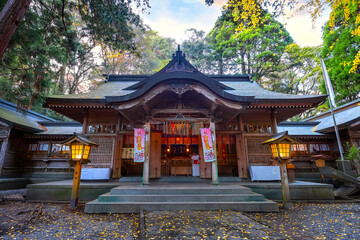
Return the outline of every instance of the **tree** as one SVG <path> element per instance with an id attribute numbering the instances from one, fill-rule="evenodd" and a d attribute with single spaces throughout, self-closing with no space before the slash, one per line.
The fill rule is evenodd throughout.
<path id="1" fill-rule="evenodd" d="M 349 26 L 345 28 L 339 27 L 334 28 L 330 27 L 330 21 L 325 27 L 323 36 L 324 42 L 324 47 L 321 54 L 324 59 L 328 72 L 329 76 L 332 81 L 335 94 L 335 99 L 337 103 L 343 104 L 347 102 L 352 101 L 360 97 L 360 68 L 358 67 L 354 69 L 354 59 L 356 59 L 360 46 L 360 37 L 356 36 L 352 36 L 354 31 Z M 327 93 L 324 83 L 322 86 L 322 92 Z"/>
<path id="2" fill-rule="evenodd" d="M 203 73 L 208 74 L 212 73 L 214 68 L 211 60 L 211 47 L 208 42 L 204 31 L 192 28 L 185 31 L 185 35 L 186 33 L 187 38 L 182 44 L 182 49 L 185 54 L 187 59 L 191 62 L 193 66 Z"/>
<path id="3" fill-rule="evenodd" d="M 233 8 L 228 8 L 217 21 L 215 26 L 209 34 L 210 42 L 213 50 L 213 54 L 217 62 L 219 62 L 218 66 L 222 69 L 220 72 L 251 74 L 261 83 L 263 76 L 270 77 L 271 74 L 276 74 L 279 70 L 278 66 L 281 58 L 287 45 L 293 42 L 287 30 L 268 13 L 263 10 L 261 20 L 264 24 L 257 27 L 258 28 L 245 29 L 240 32 L 236 30 L 240 20 L 236 22 L 232 16 Z"/>
<path id="4" fill-rule="evenodd" d="M 359 16 L 360 7 L 359 0 L 306 0 L 301 2 L 300 6 L 298 10 L 306 10 L 310 12 L 313 20 L 315 22 L 317 18 L 321 15 L 327 6 L 330 6 L 331 10 L 329 22 L 328 26 L 331 31 L 348 28 L 351 33 L 350 37 L 354 42 L 360 35 L 360 14 Z M 235 21 L 241 20 L 240 21 L 237 27 L 237 31 L 241 31 L 245 29 L 257 28 L 259 26 L 264 24 L 261 18 L 261 13 L 263 9 L 267 10 L 273 14 L 275 18 L 285 14 L 285 10 L 294 9 L 298 1 L 294 0 L 246 0 L 228 0 L 227 6 L 235 9 L 233 12 L 233 17 Z M 357 53 L 353 58 L 348 60 L 350 66 L 349 71 L 350 74 L 355 74 L 359 71 L 360 63 L 360 48 L 357 48 Z M 214 3 L 214 0 L 205 0 L 206 4 L 210 5 Z"/>
<path id="5" fill-rule="evenodd" d="M 158 35 L 158 33 L 145 26 L 145 28 L 139 28 L 135 30 L 136 34 L 135 43 L 135 51 L 119 51 L 115 50 L 110 46 L 102 45 L 102 56 L 103 62 L 99 69 L 102 69 L 103 73 L 112 74 L 151 74 L 165 66 L 170 59 L 175 47 L 175 40 L 168 38 L 164 38 Z"/>
<path id="6" fill-rule="evenodd" d="M 0 3 L 1 10 L 0 15 L 0 59 L 1 59 L 6 48 L 13 34 L 17 28 L 31 2 L 31 0 L 8 0 L 10 1 Z"/>
<path id="7" fill-rule="evenodd" d="M 107 45 L 122 51 L 134 52 L 136 36 L 133 29 L 140 26 L 139 16 L 131 12 L 130 1 L 120 1 L 116 0 L 104 1 L 86 1 L 36 0 L 30 6 L 22 22 L 12 38 L 1 62 L 0 71 L 0 86 L 3 90 L 0 96 L 24 107 L 31 108 L 42 105 L 45 97 L 50 94 L 76 93 L 82 85 L 87 87 L 88 83 L 84 84 L 84 80 L 88 81 L 90 76 L 95 76 L 92 72 L 98 64 L 94 57 L 96 46 Z M 147 4 L 148 0 L 136 0 L 138 4 Z M 6 1 L 0 0 L 0 6 L 4 6 Z"/>

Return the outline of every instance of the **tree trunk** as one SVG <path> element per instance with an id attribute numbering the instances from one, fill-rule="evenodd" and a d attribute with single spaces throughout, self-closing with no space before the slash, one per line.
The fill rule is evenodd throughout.
<path id="1" fill-rule="evenodd" d="M 31 2 L 31 0 L 8 0 L 4 7 L 3 8 L 0 14 L 0 59 L 1 59 L 8 44 L 13 34 L 17 28 L 20 22 L 23 18 Z"/>
<path id="2" fill-rule="evenodd" d="M 220 54 L 219 65 L 219 75 L 222 75 L 223 73 L 223 60 L 222 53 Z"/>
<path id="3" fill-rule="evenodd" d="M 245 53 L 240 53 L 241 59 L 241 68 L 242 74 L 246 74 L 245 59 L 245 55 L 244 57 Z"/>
<path id="4" fill-rule="evenodd" d="M 58 86 L 58 90 L 60 94 L 64 94 L 65 77 L 66 69 L 65 71 L 66 67 L 64 64 L 59 71 L 60 73 L 59 81 Z"/>

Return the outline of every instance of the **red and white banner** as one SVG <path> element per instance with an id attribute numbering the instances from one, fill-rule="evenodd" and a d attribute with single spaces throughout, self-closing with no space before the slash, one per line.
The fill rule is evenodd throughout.
<path id="1" fill-rule="evenodd" d="M 144 162 L 145 158 L 145 129 L 134 129 L 134 162 Z"/>
<path id="2" fill-rule="evenodd" d="M 201 136 L 203 149 L 204 155 L 204 161 L 207 162 L 211 162 L 216 160 L 216 156 L 214 152 L 213 142 L 212 139 L 211 132 L 210 128 L 202 128 L 200 129 L 201 133 Z"/>

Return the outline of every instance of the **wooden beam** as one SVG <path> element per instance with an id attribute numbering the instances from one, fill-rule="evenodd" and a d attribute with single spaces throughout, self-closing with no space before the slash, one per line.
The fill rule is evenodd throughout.
<path id="1" fill-rule="evenodd" d="M 88 120 L 89 116 L 89 111 L 88 109 L 84 109 L 84 114 L 83 125 L 82 132 L 83 134 L 87 133 Z"/>
<path id="2" fill-rule="evenodd" d="M 151 115 L 153 116 L 157 114 L 170 114 L 183 113 L 181 114 L 188 113 L 203 113 L 204 115 L 208 115 L 210 113 L 209 110 L 205 109 L 193 109 L 189 108 L 185 109 L 180 109 L 174 108 L 176 109 L 155 109 L 151 110 Z"/>
<path id="3" fill-rule="evenodd" d="M 277 126 L 276 112 L 273 108 L 271 111 L 271 117 L 272 129 L 272 133 L 278 133 Z"/>
<path id="4" fill-rule="evenodd" d="M 213 113 L 216 109 L 218 107 L 218 103 L 216 103 L 214 102 L 211 107 L 210 112 Z"/>

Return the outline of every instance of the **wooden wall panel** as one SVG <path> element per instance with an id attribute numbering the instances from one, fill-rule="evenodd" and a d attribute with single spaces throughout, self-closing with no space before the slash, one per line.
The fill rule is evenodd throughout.
<path id="1" fill-rule="evenodd" d="M 89 158 L 91 162 L 85 166 L 92 167 L 96 167 L 111 168 L 113 156 L 113 150 L 115 138 L 113 137 L 91 137 L 91 140 L 95 142 L 100 145 L 97 148 L 95 147 L 91 149 L 91 152 Z"/>
<path id="2" fill-rule="evenodd" d="M 151 133 L 151 135 L 150 142 L 151 140 L 150 147 L 150 159 L 149 163 L 150 167 L 149 172 L 150 170 L 150 178 L 160 178 L 161 176 L 161 133 L 157 133 L 153 132 L 155 133 Z"/>
<path id="3" fill-rule="evenodd" d="M 250 137 L 250 136 L 246 138 L 247 142 L 247 151 L 248 153 L 249 165 L 270 165 L 271 155 L 272 157 L 269 146 L 265 146 L 261 144 L 268 139 L 268 136 L 260 137 Z"/>

